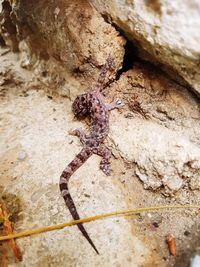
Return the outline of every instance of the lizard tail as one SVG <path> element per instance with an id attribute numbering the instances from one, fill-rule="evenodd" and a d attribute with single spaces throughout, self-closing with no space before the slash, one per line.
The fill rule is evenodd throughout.
<path id="1" fill-rule="evenodd" d="M 70 212 L 74 220 L 79 220 L 80 218 L 73 200 L 69 192 L 68 185 L 69 180 L 71 176 L 92 154 L 91 151 L 84 149 L 81 150 L 81 151 L 75 158 L 66 168 L 61 175 L 59 184 L 61 193 Z M 87 240 L 96 252 L 98 255 L 99 253 L 97 249 L 89 236 L 82 223 L 78 224 L 77 225 L 77 226 L 83 235 Z"/>

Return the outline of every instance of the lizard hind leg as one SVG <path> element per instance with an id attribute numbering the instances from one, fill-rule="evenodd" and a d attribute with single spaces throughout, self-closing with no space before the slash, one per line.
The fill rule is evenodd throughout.
<path id="1" fill-rule="evenodd" d="M 102 160 L 100 162 L 100 168 L 106 175 L 110 175 L 111 170 L 110 165 L 111 152 L 110 151 L 106 146 L 100 146 L 95 149 L 94 153 L 102 157 Z"/>

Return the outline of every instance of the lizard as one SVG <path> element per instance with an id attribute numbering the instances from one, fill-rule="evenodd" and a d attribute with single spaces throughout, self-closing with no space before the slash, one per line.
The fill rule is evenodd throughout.
<path id="1" fill-rule="evenodd" d="M 104 141 L 108 134 L 109 130 L 109 120 L 108 111 L 117 108 L 121 108 L 124 104 L 118 99 L 117 99 L 108 104 L 104 102 L 104 98 L 102 92 L 107 74 L 113 72 L 115 68 L 115 63 L 113 58 L 109 56 L 105 64 L 102 68 L 98 79 L 96 83 L 89 92 L 80 95 L 76 97 L 72 105 L 72 110 L 76 118 L 79 119 L 85 118 L 87 116 L 89 117 L 91 125 L 90 126 L 89 134 L 85 134 L 81 128 L 78 128 L 74 130 L 70 130 L 68 134 L 78 137 L 83 145 L 82 149 L 68 165 L 61 174 L 60 179 L 59 185 L 61 193 L 64 199 L 65 203 L 75 221 L 81 219 L 78 213 L 74 202 L 71 196 L 69 191 L 68 184 L 69 180 L 72 175 L 86 160 L 94 154 L 96 154 L 102 157 L 100 164 L 100 168 L 106 175 L 110 175 L 111 170 L 110 165 L 111 151 L 104 145 Z M 99 253 L 93 242 L 84 227 L 82 223 L 76 225 L 85 237 L 98 255 Z"/>

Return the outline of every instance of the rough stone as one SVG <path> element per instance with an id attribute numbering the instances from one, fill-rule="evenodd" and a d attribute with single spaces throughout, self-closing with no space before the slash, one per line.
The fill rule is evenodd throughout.
<path id="1" fill-rule="evenodd" d="M 118 118 L 122 126 L 120 130 L 120 136 L 117 124 L 111 125 L 111 132 L 115 143 L 121 152 L 123 157 L 127 160 L 136 163 L 136 174 L 143 182 L 146 188 L 151 188 L 155 190 L 163 185 L 166 187 L 166 192 L 168 191 L 167 188 L 173 191 L 176 191 L 181 188 L 185 179 L 191 179 L 198 171 L 200 167 L 200 148 L 191 143 L 188 139 L 183 136 L 177 134 L 177 133 L 151 122 L 146 122 L 143 125 L 143 120 L 135 118 L 130 121 L 118 115 Z M 193 166 L 189 165 L 192 162 L 196 164 Z"/>
<path id="2" fill-rule="evenodd" d="M 98 11 L 119 29 L 124 32 L 124 35 L 130 39 L 140 51 L 140 56 L 144 58 L 160 64 L 166 70 L 177 80 L 186 82 L 188 84 L 198 93 L 200 93 L 200 75 L 199 60 L 200 48 L 199 44 L 200 34 L 200 4 L 198 0 L 186 1 L 177 0 L 173 2 L 169 0 L 158 0 L 154 1 L 144 0 L 132 0 L 128 1 L 124 0 L 120 1 L 114 0 L 109 1 L 97 0 L 89 0 Z"/>
<path id="3" fill-rule="evenodd" d="M 199 134 L 200 124 L 199 101 L 195 97 L 182 87 L 178 86 L 156 69 L 154 70 L 146 66 L 146 68 L 140 64 L 135 64 L 132 70 L 125 73 L 121 76 L 119 81 L 114 84 L 111 93 L 116 91 L 120 88 L 123 88 L 120 96 L 118 92 L 118 97 L 123 99 L 126 104 L 124 108 L 129 116 L 117 115 L 116 121 L 120 121 L 122 128 L 120 126 L 120 133 L 116 123 L 111 125 L 111 131 L 114 141 L 123 157 L 136 165 L 135 172 L 136 174 L 144 184 L 145 188 L 157 189 L 163 186 L 165 187 L 165 193 L 177 191 L 188 183 L 192 178 L 197 176 L 200 168 L 200 145 Z"/>
<path id="4" fill-rule="evenodd" d="M 197 172 L 195 176 L 191 178 L 190 183 L 190 188 L 193 190 L 200 190 L 200 169 L 199 172 Z"/>
<path id="5" fill-rule="evenodd" d="M 41 58 L 48 59 L 51 57 L 55 58 L 68 72 L 73 72 L 79 75 L 84 74 L 94 79 L 95 72 L 97 73 L 99 66 L 103 65 L 109 54 L 115 56 L 116 64 L 116 69 L 120 68 L 124 52 L 122 49 L 125 41 L 119 34 L 110 24 L 105 22 L 101 15 L 86 1 L 76 0 L 78 1 L 69 1 L 59 0 L 50 4 L 48 0 L 44 1 L 31 2 L 27 0 L 23 0 L 12 3 L 13 12 L 15 19 L 15 23 L 18 30 L 18 35 L 20 40 L 24 40 L 28 45 L 31 54 L 36 54 Z"/>

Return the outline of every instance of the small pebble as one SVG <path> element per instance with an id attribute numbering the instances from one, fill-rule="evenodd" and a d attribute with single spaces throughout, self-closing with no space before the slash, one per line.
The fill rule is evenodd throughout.
<path id="1" fill-rule="evenodd" d="M 25 159 L 27 155 L 25 151 L 19 151 L 17 158 L 18 160 L 22 160 L 21 161 Z"/>

